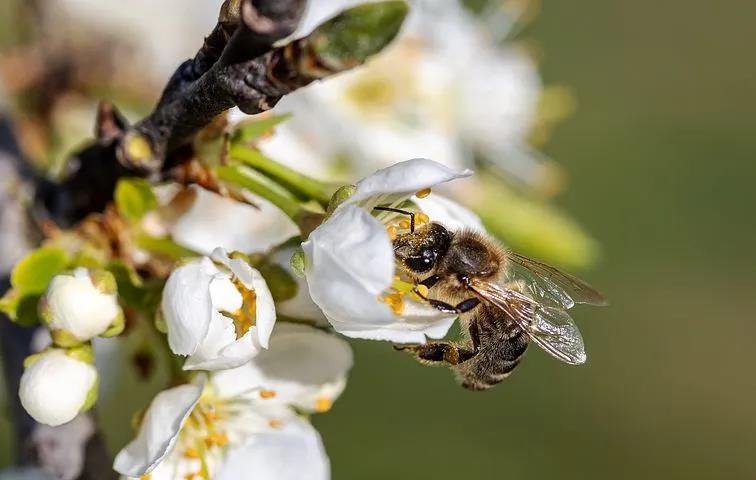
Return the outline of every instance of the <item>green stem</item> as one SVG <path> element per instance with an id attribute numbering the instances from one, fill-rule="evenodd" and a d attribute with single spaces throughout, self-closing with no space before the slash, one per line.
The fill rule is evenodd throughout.
<path id="1" fill-rule="evenodd" d="M 336 188 L 332 185 L 302 174 L 274 160 L 267 157 L 257 150 L 241 145 L 234 145 L 230 151 L 230 157 L 241 162 L 290 188 L 295 192 L 326 206 Z"/>
<path id="2" fill-rule="evenodd" d="M 215 169 L 219 179 L 245 189 L 270 201 L 296 223 L 305 238 L 324 220 L 324 212 L 320 206 L 314 206 L 301 202 L 291 193 L 283 187 L 269 178 L 256 171 L 244 166 L 220 166 Z"/>

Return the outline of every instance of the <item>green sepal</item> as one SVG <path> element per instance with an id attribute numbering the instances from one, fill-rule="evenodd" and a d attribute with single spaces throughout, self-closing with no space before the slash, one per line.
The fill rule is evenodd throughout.
<path id="1" fill-rule="evenodd" d="M 90 343 L 80 343 L 80 344 L 71 348 L 67 348 L 64 353 L 71 358 L 72 358 L 91 365 L 94 365 L 95 360 L 94 351 Z"/>
<path id="2" fill-rule="evenodd" d="M 112 322 L 108 329 L 99 336 L 107 338 L 113 337 L 121 334 L 125 327 L 125 318 L 123 310 L 119 308 L 119 310 L 115 318 Z"/>
<path id="3" fill-rule="evenodd" d="M 53 342 L 57 346 L 66 348 L 70 348 L 79 347 L 82 343 L 82 341 L 66 330 L 60 329 L 51 329 L 50 332 Z"/>
<path id="4" fill-rule="evenodd" d="M 123 217 L 132 222 L 136 222 L 142 219 L 146 213 L 157 207 L 157 199 L 148 181 L 141 178 L 124 178 L 119 181 L 115 190 L 114 197 L 117 210 Z"/>
<path id="5" fill-rule="evenodd" d="M 99 389 L 100 381 L 99 375 L 97 375 L 94 382 L 92 386 L 88 392 L 84 403 L 79 411 L 82 413 L 87 411 L 91 409 L 95 404 L 98 398 Z"/>
<path id="6" fill-rule="evenodd" d="M 305 277 L 306 259 L 304 251 L 299 247 L 293 254 L 290 260 L 290 265 L 293 271 L 298 277 L 303 278 Z"/>
<path id="7" fill-rule="evenodd" d="M 28 368 L 43 356 L 43 354 L 47 352 L 49 349 L 44 350 L 44 351 L 30 355 L 25 358 L 23 362 L 23 366 L 26 370 Z"/>
<path id="8" fill-rule="evenodd" d="M 112 295 L 118 295 L 118 288 L 116 280 L 113 274 L 106 270 L 99 269 L 97 270 L 89 270 L 89 275 L 92 282 L 96 289 L 103 294 Z"/>
<path id="9" fill-rule="evenodd" d="M 331 198 L 328 205 L 326 213 L 326 220 L 333 214 L 337 207 L 342 204 L 351 197 L 356 190 L 357 187 L 354 185 L 345 185 L 336 190 L 336 191 Z"/>
<path id="10" fill-rule="evenodd" d="M 155 312 L 154 324 L 156 329 L 163 334 L 167 334 L 168 332 L 167 324 L 163 314 L 161 308 L 158 308 Z"/>

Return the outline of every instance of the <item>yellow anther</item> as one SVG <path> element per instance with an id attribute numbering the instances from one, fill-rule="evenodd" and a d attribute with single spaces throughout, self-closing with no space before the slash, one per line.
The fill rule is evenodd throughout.
<path id="1" fill-rule="evenodd" d="M 426 224 L 430 222 L 430 219 L 428 215 L 424 213 L 417 213 L 415 217 L 416 219 L 416 223 L 417 225 L 421 225 Z"/>
<path id="2" fill-rule="evenodd" d="M 184 457 L 190 459 L 196 459 L 200 458 L 200 454 L 198 450 L 196 448 L 190 447 L 186 449 L 184 453 Z"/>
<path id="3" fill-rule="evenodd" d="M 416 197 L 420 198 L 424 198 L 430 195 L 432 191 L 431 188 L 426 188 L 415 193 Z"/>
<path id="4" fill-rule="evenodd" d="M 274 429 L 278 429 L 282 427 L 283 425 L 281 421 L 277 420 L 270 420 L 269 422 L 269 426 Z"/>
<path id="5" fill-rule="evenodd" d="M 390 306 L 395 315 L 400 315 L 404 310 L 404 302 L 403 298 L 404 294 L 403 292 L 399 292 L 392 294 L 388 295 L 383 298 L 383 302 Z"/>
<path id="6" fill-rule="evenodd" d="M 223 447 L 223 446 L 227 445 L 229 441 L 228 436 L 224 433 L 220 433 L 216 434 L 212 434 L 205 438 L 205 442 L 208 447 L 215 446 Z"/>
<path id="7" fill-rule="evenodd" d="M 390 225 L 386 227 L 387 232 L 389 236 L 392 241 L 395 240 L 398 234 L 398 231 L 396 227 L 392 225 Z"/>
<path id="8" fill-rule="evenodd" d="M 247 289 L 237 277 L 233 281 L 237 289 L 241 293 L 243 301 L 242 307 L 230 315 L 233 318 L 237 337 L 237 339 L 243 336 L 255 325 L 256 311 L 256 292 L 252 289 Z"/>
<path id="9" fill-rule="evenodd" d="M 416 288 L 417 294 L 418 294 L 422 297 L 427 297 L 429 293 L 429 289 L 426 285 L 419 284 Z"/>
<path id="10" fill-rule="evenodd" d="M 146 474 L 142 476 L 141 475 L 140 480 L 151 480 L 151 474 Z"/>
<path id="11" fill-rule="evenodd" d="M 399 227 L 403 229 L 409 229 L 411 225 L 410 221 L 406 219 L 404 219 L 399 222 Z"/>
<path id="12" fill-rule="evenodd" d="M 261 390 L 260 393 L 260 397 L 264 399 L 268 399 L 273 398 L 276 396 L 276 392 L 271 390 Z"/>
<path id="13" fill-rule="evenodd" d="M 330 398 L 324 397 L 318 397 L 315 402 L 315 410 L 319 413 L 323 413 L 328 412 L 332 408 L 333 402 Z"/>

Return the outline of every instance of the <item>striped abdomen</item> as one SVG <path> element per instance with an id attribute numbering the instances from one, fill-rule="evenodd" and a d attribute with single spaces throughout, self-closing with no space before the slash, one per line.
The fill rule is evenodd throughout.
<path id="1" fill-rule="evenodd" d="M 529 337 L 523 330 L 518 327 L 501 311 L 492 307 L 482 307 L 476 316 L 480 332 L 480 350 L 476 356 L 460 364 L 455 367 L 458 379 L 463 387 L 473 390 L 485 390 L 501 382 L 517 367 L 529 343 Z"/>

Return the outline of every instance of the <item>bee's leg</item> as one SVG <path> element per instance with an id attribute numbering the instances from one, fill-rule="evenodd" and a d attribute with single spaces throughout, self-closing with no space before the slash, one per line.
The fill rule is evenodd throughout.
<path id="1" fill-rule="evenodd" d="M 466 361 L 475 356 L 477 352 L 463 346 L 447 342 L 438 342 L 436 343 L 429 343 L 420 345 L 402 346 L 396 346 L 396 350 L 405 350 L 413 352 L 419 360 L 430 362 L 445 362 L 451 365 L 456 365 L 462 362 Z"/>
<path id="2" fill-rule="evenodd" d="M 423 285 L 429 289 L 436 285 L 440 279 L 440 277 L 439 276 L 434 274 L 423 280 L 418 283 L 418 285 Z"/>
<path id="3" fill-rule="evenodd" d="M 474 297 L 463 301 L 454 306 L 451 305 L 445 302 L 431 299 L 426 299 L 430 305 L 444 313 L 457 314 L 465 313 L 471 310 L 480 304 L 480 300 Z"/>

